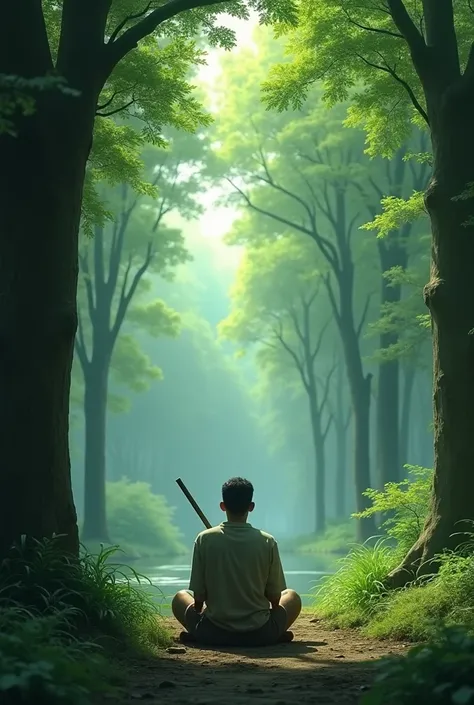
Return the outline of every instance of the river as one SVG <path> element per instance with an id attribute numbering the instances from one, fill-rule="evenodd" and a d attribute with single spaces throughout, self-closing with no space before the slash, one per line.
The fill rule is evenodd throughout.
<path id="1" fill-rule="evenodd" d="M 147 577 L 151 584 L 143 583 L 145 590 L 151 594 L 159 605 L 163 614 L 169 614 L 171 598 L 177 591 L 187 588 L 189 584 L 190 566 L 190 556 L 182 556 L 168 560 L 162 564 L 157 561 L 137 561 L 133 566 L 135 571 L 139 574 Z M 291 553 L 283 553 L 281 557 L 288 586 L 300 593 L 304 604 L 309 605 L 313 598 L 311 593 L 323 576 L 334 572 L 337 559 L 331 556 L 306 555 Z"/>

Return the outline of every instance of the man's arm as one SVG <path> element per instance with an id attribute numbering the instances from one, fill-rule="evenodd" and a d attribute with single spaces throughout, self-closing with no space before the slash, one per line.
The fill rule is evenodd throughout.
<path id="1" fill-rule="evenodd" d="M 287 588 L 277 543 L 275 541 L 272 548 L 272 555 L 270 569 L 264 596 L 271 602 L 272 609 L 276 609 L 279 605 L 281 597 L 281 593 Z"/>
<path id="2" fill-rule="evenodd" d="M 199 536 L 194 543 L 191 573 L 189 588 L 193 593 L 194 597 L 194 606 L 197 613 L 201 613 L 206 597 L 205 574 L 200 545 Z"/>

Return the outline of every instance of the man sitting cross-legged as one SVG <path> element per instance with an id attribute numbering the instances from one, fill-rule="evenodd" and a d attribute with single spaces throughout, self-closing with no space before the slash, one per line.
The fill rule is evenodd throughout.
<path id="1" fill-rule="evenodd" d="M 218 526 L 201 532 L 195 540 L 189 589 L 194 595 L 194 599 L 188 591 L 181 591 L 173 598 L 172 607 L 174 616 L 186 629 L 189 634 L 182 634 L 183 639 L 194 640 L 202 644 L 220 646 L 263 646 L 291 640 L 294 634 L 287 631 L 301 612 L 301 599 L 295 591 L 286 589 L 286 584 L 276 541 L 270 534 L 252 527 L 247 521 L 248 515 L 254 508 L 252 483 L 242 478 L 234 478 L 223 484 L 221 509 L 226 512 L 227 520 Z"/>

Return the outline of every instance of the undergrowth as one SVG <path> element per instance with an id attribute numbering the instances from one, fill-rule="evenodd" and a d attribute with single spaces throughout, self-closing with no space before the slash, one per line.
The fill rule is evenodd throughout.
<path id="1" fill-rule="evenodd" d="M 367 494 L 373 505 L 358 517 L 375 515 L 382 516 L 381 530 L 383 538 L 370 541 L 362 546 L 354 546 L 346 557 L 342 559 L 340 569 L 334 574 L 323 579 L 314 594 L 314 608 L 319 615 L 326 618 L 336 626 L 360 626 L 367 635 L 382 638 L 387 637 L 417 641 L 436 638 L 447 626 L 462 625 L 474 632 L 474 533 L 465 530 L 466 542 L 455 552 L 446 552 L 436 558 L 440 571 L 416 580 L 402 590 L 388 592 L 385 588 L 387 577 L 417 538 L 423 526 L 428 507 L 431 482 L 431 470 L 409 466 L 410 479 L 400 483 L 386 485 L 383 491 L 368 490 Z M 429 566 L 425 565 L 424 573 L 429 572 Z"/>
<path id="2" fill-rule="evenodd" d="M 79 558 L 66 556 L 57 549 L 58 537 L 34 543 L 34 551 L 24 541 L 12 549 L 11 556 L 0 564 L 0 606 L 8 606 L 12 602 L 47 614 L 52 609 L 74 608 L 75 612 L 75 628 L 80 632 L 119 639 L 122 645 L 126 644 L 134 648 L 153 645 L 164 645 L 169 639 L 158 609 L 150 593 L 143 589 L 143 584 L 151 582 L 131 568 L 110 561 L 117 552 L 117 547 L 104 548 L 95 556 L 83 550 Z"/>
<path id="3" fill-rule="evenodd" d="M 112 563 L 110 559 L 116 552 L 115 548 L 103 549 L 96 557 L 84 551 L 80 557 L 68 557 L 58 550 L 58 537 L 37 542 L 23 540 L 0 565 L 0 702 L 5 705 L 87 705 L 94 694 L 111 689 L 111 684 L 119 676 L 109 664 L 109 656 L 115 653 L 135 652 L 169 644 L 169 636 L 153 597 L 140 585 L 147 579 L 132 570 Z"/>
<path id="4" fill-rule="evenodd" d="M 379 664 L 377 677 L 374 686 L 362 699 L 361 705 L 417 705 L 421 703 L 430 703 L 430 705 L 474 705 L 474 638 L 460 628 L 450 628 L 443 631 L 431 644 L 413 647 L 406 656 L 397 656 L 386 658 Z"/>

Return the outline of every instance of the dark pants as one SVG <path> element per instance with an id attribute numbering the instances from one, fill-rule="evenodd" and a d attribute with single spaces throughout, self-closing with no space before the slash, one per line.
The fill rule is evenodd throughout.
<path id="1" fill-rule="evenodd" d="M 275 644 L 286 631 L 287 621 L 287 614 L 285 608 L 280 605 L 277 609 L 272 609 L 268 620 L 261 628 L 248 632 L 229 631 L 215 625 L 211 620 L 207 618 L 205 609 L 201 615 L 195 611 L 193 604 L 187 608 L 185 615 L 186 626 L 189 633 L 193 635 L 200 644 L 218 646 L 263 646 Z"/>

